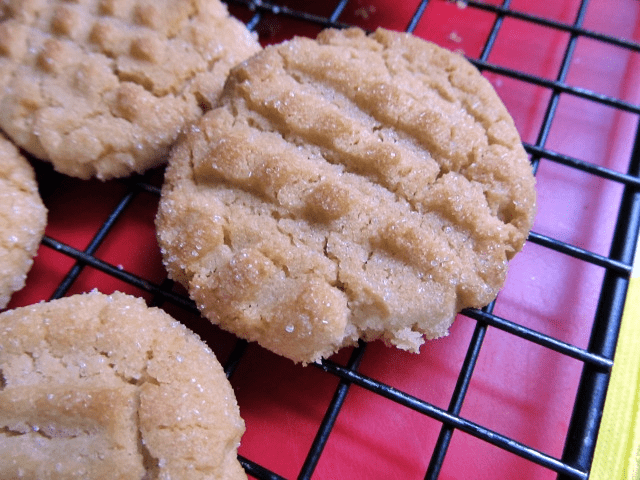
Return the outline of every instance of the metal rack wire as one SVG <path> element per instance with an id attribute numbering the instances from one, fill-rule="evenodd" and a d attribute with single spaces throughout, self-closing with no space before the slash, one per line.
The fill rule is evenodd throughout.
<path id="1" fill-rule="evenodd" d="M 603 255 L 543 234 L 532 232 L 529 241 L 539 246 L 605 269 L 600 296 L 587 349 L 577 346 L 494 314 L 494 303 L 481 310 L 466 309 L 462 314 L 476 323 L 447 408 L 442 408 L 360 372 L 359 367 L 367 346 L 361 343 L 344 365 L 328 359 L 316 366 L 323 374 L 337 377 L 338 383 L 298 476 L 301 480 L 312 478 L 325 446 L 352 386 L 357 386 L 441 423 L 440 433 L 429 460 L 425 479 L 438 478 L 454 432 L 459 430 L 554 472 L 562 479 L 588 479 L 608 382 L 640 225 L 640 135 L 637 130 L 627 172 L 621 172 L 548 149 L 546 145 L 561 95 L 569 95 L 639 116 L 640 106 L 584 88 L 572 86 L 566 80 L 578 39 L 586 38 L 633 52 L 640 52 L 640 45 L 631 41 L 588 30 L 582 27 L 589 1 L 582 1 L 573 22 L 565 23 L 519 11 L 507 0 L 498 5 L 474 1 L 465 2 L 464 7 L 490 13 L 496 17 L 479 57 L 470 59 L 479 69 L 547 89 L 550 94 L 535 142 L 524 144 L 536 171 L 541 162 L 552 162 L 623 185 L 623 194 L 609 254 Z M 582 372 L 562 457 L 556 458 L 461 416 L 462 408 L 488 329 L 496 329 L 581 362 Z M 151 175 L 122 181 L 125 192 L 86 248 L 82 251 L 46 235 L 42 244 L 76 261 L 53 293 L 52 298 L 64 296 L 85 268 L 95 269 L 148 293 L 157 305 L 170 304 L 197 315 L 197 309 L 184 293 L 176 293 L 170 281 L 154 282 L 98 258 L 95 253 L 128 207 L 141 196 L 160 197 L 158 176 Z M 502 25 L 506 19 L 516 19 L 564 33 L 569 36 L 556 79 L 546 79 L 489 62 L 489 58 Z M 284 17 L 319 27 L 346 27 L 341 17 L 350 0 L 338 1 L 327 16 L 305 11 L 304 2 L 277 2 L 228 0 L 229 6 L 245 20 L 249 28 L 258 31 L 267 16 Z M 244 359 L 247 344 L 239 340 L 223 363 L 230 378 Z M 261 479 L 283 478 L 252 459 L 241 457 L 241 463 L 249 475 Z M 406 26 L 406 31 L 413 32 L 425 13 L 429 1 L 419 2 Z M 53 172 L 47 170 L 38 175 L 53 185 L 59 180 Z"/>

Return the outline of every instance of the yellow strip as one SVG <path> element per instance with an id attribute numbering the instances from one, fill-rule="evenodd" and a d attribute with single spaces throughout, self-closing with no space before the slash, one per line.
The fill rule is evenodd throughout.
<path id="1" fill-rule="evenodd" d="M 613 368 L 590 475 L 590 480 L 640 480 L 640 302 L 640 249 L 635 263 L 626 298 L 620 333 L 615 355 Z"/>

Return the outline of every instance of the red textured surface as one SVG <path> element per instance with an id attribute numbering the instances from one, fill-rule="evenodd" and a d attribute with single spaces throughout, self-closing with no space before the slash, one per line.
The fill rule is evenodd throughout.
<path id="1" fill-rule="evenodd" d="M 489 327 L 461 416 L 559 459 L 562 453 L 582 364 Z M 231 380 L 247 427 L 239 454 L 286 478 L 296 478 L 339 380 L 314 367 L 300 367 L 251 344 Z M 319 479 L 422 479 L 442 424 L 358 387 L 352 385 L 313 477 Z M 583 348 L 586 347 L 605 270 L 529 242 L 511 264 L 507 282 L 496 303 L 495 314 Z M 618 184 L 542 159 L 537 174 L 539 211 L 534 231 L 607 256 L 623 188 Z M 476 322 L 460 315 L 447 338 L 428 342 L 416 356 L 374 343 L 367 346 L 360 372 L 446 410 Z M 638 120 L 637 114 L 629 113 L 562 93 L 544 148 L 625 173 Z M 85 182 L 49 174 L 39 176 L 49 187 L 44 199 L 50 212 L 47 236 L 83 250 L 124 193 L 122 182 Z M 135 197 L 95 255 L 102 260 L 158 285 L 165 277 L 152 225 L 158 197 L 143 191 Z M 634 104 L 640 103 L 640 54 L 582 37 L 577 43 L 566 80 L 569 85 L 584 88 Z M 556 80 L 570 34 L 517 19 L 505 19 L 487 61 L 552 81 Z M 456 430 L 444 463 L 440 479 L 553 479 L 555 473 Z M 496 17 L 495 13 L 454 2 L 431 0 L 414 33 L 476 59 L 480 56 Z M 485 73 L 510 111 L 525 142 L 536 144 L 552 91 L 546 88 L 493 73 Z M 593 0 L 585 16 L 584 28 L 640 42 L 640 3 L 632 0 L 613 2 Z M 419 1 L 353 0 L 337 21 L 372 29 L 378 26 L 404 31 Z M 14 295 L 10 308 L 48 299 L 74 262 L 63 254 L 42 245 L 25 289 Z M 269 13 L 256 27 L 265 45 L 297 35 L 315 36 L 319 26 Z M 511 9 L 570 24 L 578 9 L 577 1 L 518 1 L 511 2 Z M 234 343 L 234 337 L 169 304 L 165 308 L 204 336 L 224 363 Z M 87 266 L 68 294 L 96 289 L 107 293 L 118 290 L 151 298 L 147 293 Z M 338 1 L 304 2 L 291 0 L 280 4 L 322 16 L 329 15 Z M 232 12 L 247 21 L 254 13 L 237 6 Z M 350 353 L 348 348 L 332 359 L 344 365 Z M 157 185 L 162 180 L 160 171 L 155 174 Z"/>

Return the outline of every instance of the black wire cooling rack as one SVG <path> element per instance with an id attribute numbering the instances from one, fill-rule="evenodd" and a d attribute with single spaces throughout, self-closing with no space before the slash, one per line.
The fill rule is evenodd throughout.
<path id="1" fill-rule="evenodd" d="M 604 402 L 640 225 L 640 136 L 636 130 L 627 171 L 615 170 L 548 149 L 546 145 L 561 97 L 566 95 L 639 116 L 640 106 L 618 98 L 571 85 L 566 80 L 578 40 L 584 38 L 635 53 L 640 52 L 640 45 L 629 40 L 585 29 L 582 25 L 590 2 L 581 1 L 572 22 L 561 22 L 519 10 L 506 1 L 498 5 L 472 1 L 457 6 L 492 14 L 494 20 L 479 55 L 469 59 L 481 70 L 542 88 L 547 92 L 542 119 L 535 142 L 524 144 L 535 170 L 544 162 L 552 162 L 620 185 L 623 191 L 609 255 L 598 254 L 571 243 L 535 232 L 531 233 L 529 242 L 604 269 L 597 308 L 592 323 L 588 346 L 584 348 L 529 328 L 513 320 L 495 315 L 493 304 L 481 310 L 466 310 L 461 314 L 475 321 L 475 326 L 447 408 L 442 408 L 359 372 L 359 366 L 367 345 L 361 344 L 344 365 L 328 360 L 316 366 L 323 375 L 335 376 L 337 386 L 298 475 L 299 479 L 311 479 L 352 385 L 357 386 L 441 423 L 440 432 L 429 459 L 425 479 L 438 478 L 455 430 L 459 430 L 558 474 L 560 479 L 588 479 Z M 580 362 L 582 372 L 561 458 L 556 458 L 465 418 L 460 414 L 488 329 L 496 329 Z M 196 306 L 182 293 L 177 293 L 170 281 L 153 281 L 99 258 L 95 255 L 125 211 L 142 196 L 156 203 L 160 193 L 161 173 L 153 172 L 146 176 L 119 181 L 122 186 L 119 199 L 105 222 L 98 227 L 87 247 L 81 250 L 49 236 L 43 239 L 43 246 L 69 257 L 72 264 L 50 298 L 64 297 L 85 269 L 94 269 L 145 292 L 156 305 L 168 305 L 197 315 Z M 506 20 L 526 22 L 568 36 L 556 78 L 545 78 L 489 62 L 499 32 Z M 284 18 L 316 28 L 349 26 L 341 18 L 350 0 L 340 0 L 328 14 L 307 9 L 304 2 L 228 1 L 231 11 L 262 35 L 269 31 L 271 18 Z M 226 359 L 221 359 L 229 378 L 245 360 L 246 343 L 238 340 Z M 38 172 L 44 199 L 64 183 L 63 178 L 41 165 Z M 254 460 L 241 457 L 241 463 L 249 475 L 261 479 L 283 478 Z M 418 2 L 404 29 L 411 33 L 422 20 L 430 2 Z M 334 478 L 342 478 L 339 471 Z"/>

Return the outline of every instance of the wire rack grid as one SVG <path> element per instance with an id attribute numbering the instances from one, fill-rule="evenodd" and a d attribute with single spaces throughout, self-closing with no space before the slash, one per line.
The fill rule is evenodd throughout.
<path id="1" fill-rule="evenodd" d="M 300 478 L 537 478 L 588 479 L 640 226 L 640 136 L 638 130 L 640 91 L 629 86 L 640 82 L 639 6 L 628 1 L 611 22 L 607 3 L 598 1 L 530 2 L 373 1 L 279 2 L 229 0 L 230 11 L 258 33 L 263 44 L 279 42 L 297 34 L 314 36 L 321 28 L 357 25 L 369 31 L 379 26 L 407 31 L 464 53 L 492 83 L 513 115 L 538 178 L 539 214 L 524 251 L 513 261 L 504 293 L 483 310 L 463 310 L 447 339 L 428 344 L 419 356 L 394 352 L 376 343 L 349 349 L 315 366 L 293 366 L 204 322 L 185 292 L 166 278 L 155 240 L 153 221 L 162 184 L 162 169 L 140 177 L 108 182 L 83 182 L 61 176 L 35 160 L 42 196 L 49 210 L 49 225 L 25 290 L 16 294 L 10 307 L 88 290 L 123 290 L 142 296 L 187 324 L 213 347 L 234 387 L 248 428 L 239 452 L 241 463 L 251 477 L 262 479 Z"/>

